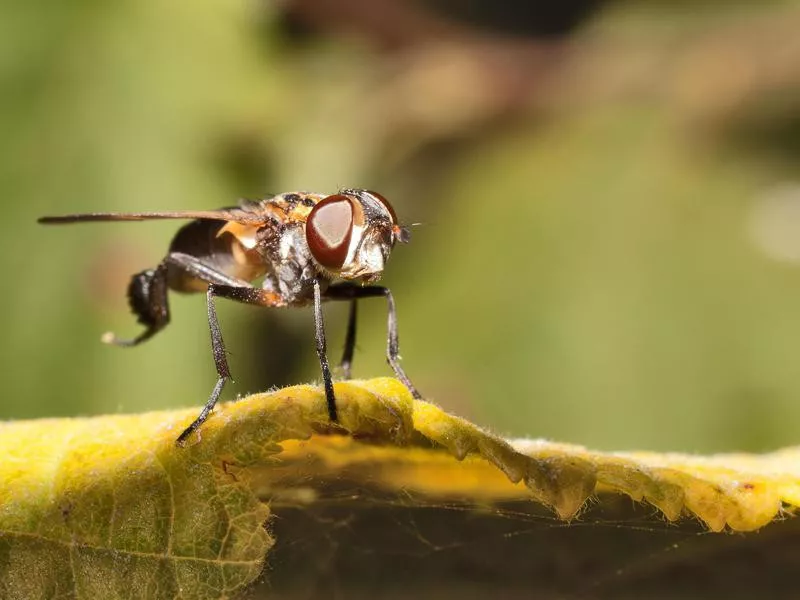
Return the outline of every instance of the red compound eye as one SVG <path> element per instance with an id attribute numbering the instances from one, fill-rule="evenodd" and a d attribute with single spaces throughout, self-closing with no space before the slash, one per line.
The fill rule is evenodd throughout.
<path id="1" fill-rule="evenodd" d="M 392 220 L 392 224 L 398 224 L 398 220 L 395 212 L 392 206 L 386 198 L 382 195 L 376 192 L 367 190 L 367 193 L 371 195 L 379 201 L 386 209 L 389 213 Z"/>
<path id="2" fill-rule="evenodd" d="M 312 255 L 317 262 L 327 268 L 336 270 L 342 267 L 346 259 L 352 235 L 354 212 L 351 199 L 344 195 L 337 194 L 326 197 L 315 206 L 309 214 L 306 223 L 306 239 Z"/>

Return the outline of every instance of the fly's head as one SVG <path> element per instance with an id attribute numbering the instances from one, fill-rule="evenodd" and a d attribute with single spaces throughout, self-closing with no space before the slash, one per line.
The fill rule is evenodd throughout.
<path id="1" fill-rule="evenodd" d="M 400 225 L 391 204 L 381 195 L 375 192 L 359 189 L 344 189 L 339 193 L 326 197 L 316 204 L 307 217 L 305 228 L 306 240 L 313 259 L 322 270 L 337 278 L 373 283 L 380 278 L 392 249 L 397 242 L 407 243 L 410 237 L 408 229 Z"/>

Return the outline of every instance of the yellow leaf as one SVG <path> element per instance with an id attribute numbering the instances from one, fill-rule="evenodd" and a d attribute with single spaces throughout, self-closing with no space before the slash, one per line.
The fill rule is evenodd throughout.
<path id="1" fill-rule="evenodd" d="M 620 493 L 655 506 L 669 521 L 693 514 L 712 531 L 753 531 L 800 504 L 800 448 L 760 456 L 734 455 L 707 457 L 637 453 L 597 453 L 578 447 L 541 441 L 501 439 L 424 401 L 415 401 L 394 378 L 337 383 L 341 424 L 333 427 L 328 421 L 323 392 L 315 386 L 297 386 L 221 405 L 185 448 L 175 446 L 176 435 L 196 417 L 196 409 L 76 419 L 57 419 L 0 423 L 0 598 L 173 598 L 221 598 L 236 594 L 258 579 L 273 544 L 289 544 L 287 539 L 272 540 L 271 506 L 280 519 L 280 507 L 312 507 L 342 483 L 380 491 L 383 497 L 422 506 L 431 501 L 456 500 L 473 507 L 535 500 L 552 508 L 561 519 L 575 519 L 590 497 L 599 496 L 602 504 Z M 281 575 L 277 567 L 268 577 Z"/>

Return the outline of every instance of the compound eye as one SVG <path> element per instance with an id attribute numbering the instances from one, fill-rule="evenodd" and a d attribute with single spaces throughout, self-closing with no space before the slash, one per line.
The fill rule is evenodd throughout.
<path id="1" fill-rule="evenodd" d="M 336 194 L 325 198 L 318 203 L 308 215 L 306 223 L 306 239 L 312 255 L 317 262 L 328 269 L 337 270 L 342 268 L 347 256 L 353 229 L 353 220 L 354 212 L 351 199 L 341 194 Z"/>
<path id="2" fill-rule="evenodd" d="M 376 192 L 368 190 L 367 192 L 380 202 L 383 205 L 390 215 L 392 220 L 392 224 L 398 224 L 398 220 L 395 212 L 392 206 L 386 198 L 382 195 Z"/>

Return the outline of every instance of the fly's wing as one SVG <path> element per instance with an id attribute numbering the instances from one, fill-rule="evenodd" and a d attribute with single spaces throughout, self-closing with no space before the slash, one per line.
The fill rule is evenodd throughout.
<path id="1" fill-rule="evenodd" d="M 81 222 L 137 221 L 160 219 L 202 219 L 234 222 L 249 225 L 257 225 L 265 223 L 266 219 L 264 214 L 259 214 L 255 206 L 248 206 L 241 208 L 229 208 L 206 211 L 168 211 L 146 212 L 110 213 L 103 212 L 74 214 L 58 216 L 47 216 L 39 218 L 38 222 L 44 224 L 63 224 Z"/>

